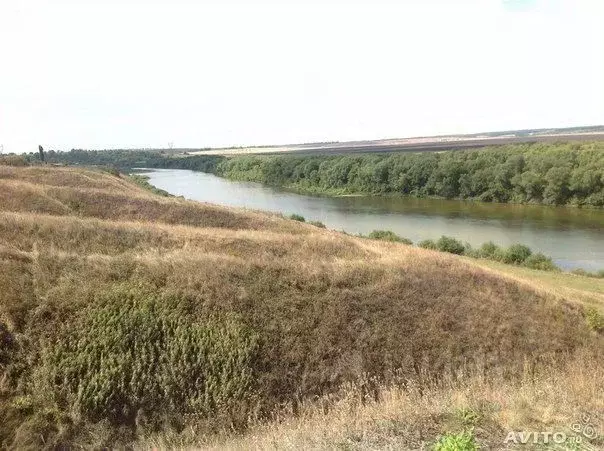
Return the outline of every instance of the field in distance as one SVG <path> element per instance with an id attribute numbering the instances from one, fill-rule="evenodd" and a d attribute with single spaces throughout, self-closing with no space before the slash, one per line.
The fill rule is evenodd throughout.
<path id="1" fill-rule="evenodd" d="M 594 141 L 601 140 L 604 136 L 604 126 L 592 126 L 554 129 L 515 130 L 498 132 L 489 132 L 473 134 L 420 137 L 374 140 L 277 145 L 273 146 L 259 146 L 205 149 L 201 150 L 187 149 L 178 149 L 193 154 L 219 155 L 228 156 L 254 154 L 273 154 L 288 153 L 300 155 L 327 154 L 342 154 L 376 152 L 409 152 L 459 150 L 498 145 L 539 142 L 578 141 Z"/>

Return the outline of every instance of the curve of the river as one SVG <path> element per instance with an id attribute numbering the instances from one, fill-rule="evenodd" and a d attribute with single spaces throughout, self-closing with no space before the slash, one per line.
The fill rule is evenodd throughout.
<path id="1" fill-rule="evenodd" d="M 382 196 L 326 197 L 304 195 L 265 186 L 257 183 L 232 181 L 210 174 L 185 170 L 160 169 L 145 173 L 150 179 L 150 183 L 175 195 L 181 195 L 189 199 L 208 202 L 216 204 L 290 214 L 295 213 L 303 215 L 307 220 L 317 220 L 323 222 L 328 228 L 366 234 L 376 229 L 390 230 L 415 242 L 425 239 L 436 239 L 443 235 L 448 235 L 477 246 L 489 240 L 501 245 L 521 243 L 552 257 L 556 264 L 565 269 L 582 268 L 589 270 L 604 269 L 604 210 L 485 203 L 461 201 Z"/>

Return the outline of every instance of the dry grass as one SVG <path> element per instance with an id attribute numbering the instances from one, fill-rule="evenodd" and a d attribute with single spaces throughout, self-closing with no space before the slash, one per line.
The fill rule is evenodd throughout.
<path id="1" fill-rule="evenodd" d="M 245 447 L 348 447 L 355 448 L 412 447 L 427 443 L 448 428 L 451 412 L 464 403 L 477 408 L 469 399 L 473 392 L 481 399 L 507 402 L 490 418 L 480 439 L 494 444 L 503 428 L 513 424 L 532 425 L 528 420 L 515 424 L 512 415 L 524 415 L 519 403 L 530 398 L 539 402 L 538 423 L 546 421 L 549 410 L 562 423 L 584 407 L 595 408 L 586 380 L 602 380 L 602 366 L 581 365 L 575 376 L 564 369 L 539 374 L 539 379 L 527 379 L 541 368 L 553 368 L 551 362 L 579 352 L 597 359 L 602 355 L 602 337 L 588 328 L 581 303 L 575 302 L 576 288 L 559 281 L 556 290 L 526 282 L 524 275 L 510 277 L 458 257 L 399 244 L 361 239 L 266 214 L 156 196 L 123 179 L 99 172 L 60 168 L 17 168 L 0 166 L 0 281 L 0 337 L 9 350 L 0 354 L 0 408 L 8 415 L 0 429 L 0 446 L 37 448 L 79 444 L 86 447 L 131 443 L 148 436 L 147 443 Z M 185 422 L 186 429 L 166 427 L 153 435 L 135 425 L 96 424 L 60 408 L 29 410 L 18 406 L 32 398 L 39 349 L 50 342 L 85 306 L 94 306 L 100 294 L 117 286 L 137 287 L 179 301 L 193 322 L 215 315 L 233 315 L 260 337 L 258 356 L 254 362 L 256 405 L 240 414 L 253 420 L 252 432 L 238 441 L 218 443 L 217 438 L 187 437 L 187 427 L 209 434 L 205 421 Z M 573 399 L 547 397 L 537 398 L 538 392 L 562 383 L 572 387 Z M 445 377 L 471 367 L 471 376 L 453 380 Z M 362 388 L 346 389 L 342 398 L 341 387 L 363 381 Z M 280 421 L 266 425 L 258 420 L 275 417 Z M 284 415 L 282 405 L 291 405 L 293 415 Z M 319 396 L 321 408 L 308 401 Z"/>
<path id="2" fill-rule="evenodd" d="M 449 375 L 435 384 L 408 383 L 403 385 L 381 386 L 378 398 L 369 397 L 357 386 L 351 385 L 344 388 L 337 398 L 329 397 L 305 404 L 295 414 L 281 412 L 273 422 L 253 425 L 248 432 L 238 437 L 226 436 L 203 437 L 194 433 L 174 437 L 168 443 L 165 436 L 148 436 L 141 446 L 163 449 L 178 446 L 217 450 L 245 450 L 348 449 L 352 450 L 373 449 L 429 449 L 439 436 L 471 429 L 482 449 L 506 449 L 504 442 L 510 431 L 563 432 L 569 436 L 582 435 L 572 431 L 571 426 L 580 422 L 586 413 L 601 438 L 587 441 L 595 448 L 604 445 L 604 421 L 604 401 L 598 383 L 604 381 L 604 367 L 598 362 L 586 361 L 579 356 L 572 356 L 559 371 L 543 373 L 525 372 L 515 381 L 485 378 L 471 372 Z M 521 445 L 520 449 L 533 449 L 531 445 Z M 543 445 L 533 447 L 543 449 Z"/>
<path id="3" fill-rule="evenodd" d="M 566 299 L 584 306 L 593 307 L 604 313 L 604 280 L 565 272 L 543 271 L 531 269 L 519 266 L 509 265 L 489 260 L 478 260 L 467 258 L 469 262 L 486 269 L 493 270 L 498 274 L 503 275 L 537 290 L 554 296 L 560 299 Z"/>

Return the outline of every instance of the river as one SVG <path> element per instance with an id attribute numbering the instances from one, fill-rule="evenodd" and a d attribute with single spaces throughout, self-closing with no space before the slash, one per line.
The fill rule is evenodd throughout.
<path id="1" fill-rule="evenodd" d="M 205 173 L 186 170 L 158 169 L 143 173 L 150 177 L 150 183 L 175 195 L 181 195 L 189 199 L 224 205 L 282 213 L 288 215 L 296 212 L 309 220 L 319 220 L 329 228 L 355 234 L 360 233 L 366 234 L 376 229 L 390 230 L 415 242 L 425 239 L 437 239 L 442 235 L 448 235 L 477 246 L 490 239 L 500 245 L 522 243 L 553 258 L 556 264 L 565 269 L 583 268 L 587 270 L 604 269 L 604 210 L 526 205 L 496 204 L 464 201 L 382 196 L 327 197 L 304 195 L 262 185 L 257 183 L 232 181 Z"/>

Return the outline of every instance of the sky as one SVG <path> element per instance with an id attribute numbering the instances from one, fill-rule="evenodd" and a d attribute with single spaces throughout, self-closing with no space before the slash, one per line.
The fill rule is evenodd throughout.
<path id="1" fill-rule="evenodd" d="M 206 147 L 390 138 L 516 129 L 604 124 L 604 3 L 600 0 L 356 0 L 208 1 L 164 0 L 0 0 L 0 147 L 5 153 L 35 151 L 40 143 L 47 149 L 93 148 Z"/>

